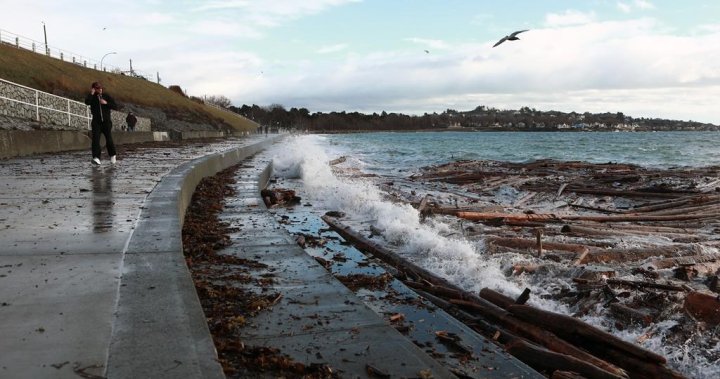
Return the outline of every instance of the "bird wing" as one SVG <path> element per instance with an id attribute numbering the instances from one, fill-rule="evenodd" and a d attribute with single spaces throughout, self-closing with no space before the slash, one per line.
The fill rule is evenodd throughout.
<path id="1" fill-rule="evenodd" d="M 493 47 L 495 47 L 499 45 L 508 39 L 508 36 L 506 36 L 504 37 L 494 44 Z"/>
<path id="2" fill-rule="evenodd" d="M 521 31 L 516 31 L 511 34 L 510 37 L 514 37 L 523 32 L 529 31 L 527 30 L 519 30 Z"/>

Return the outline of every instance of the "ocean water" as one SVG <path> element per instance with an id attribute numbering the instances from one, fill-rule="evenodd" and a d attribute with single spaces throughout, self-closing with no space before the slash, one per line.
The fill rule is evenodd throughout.
<path id="1" fill-rule="evenodd" d="M 530 133 L 514 132 L 438 132 L 434 133 L 378 133 L 336 134 L 323 136 L 322 143 L 339 154 L 351 155 L 364 162 L 368 171 L 381 175 L 414 170 L 423 166 L 446 163 L 455 160 L 495 160 L 515 162 L 523 162 L 540 159 L 552 159 L 568 161 L 586 161 L 596 163 L 630 163 L 651 167 L 703 166 L 720 164 L 720 132 L 534 132 Z"/>
<path id="2" fill-rule="evenodd" d="M 390 180 L 409 176 L 424 166 L 447 163 L 454 160 L 485 159 L 521 162 L 539 159 L 578 160 L 600 163 L 619 162 L 658 167 L 703 166 L 720 164 L 720 133 L 692 132 L 644 133 L 500 133 L 444 132 L 440 133 L 379 133 L 294 136 L 269 152 L 273 157 L 275 175 L 302 181 L 303 200 L 310 202 L 317 211 L 338 210 L 351 215 L 355 220 L 366 220 L 380 233 L 384 243 L 390 243 L 396 252 L 469 291 L 476 292 L 486 286 L 516 297 L 526 287 L 532 290 L 532 305 L 566 314 L 572 311 L 562 304 L 542 299 L 543 294 L 574 287 L 569 277 L 563 276 L 561 267 L 543 276 L 540 282 L 537 275 L 507 276 L 506 272 L 513 264 L 528 261 L 528 256 L 508 254 L 487 255 L 482 239 L 465 239 L 458 231 L 458 222 L 431 218 L 422 223 L 417 211 L 409 205 L 388 202 L 374 180 L 336 176 L 328 162 L 341 156 L 348 157 L 343 167 L 379 175 Z M 681 346 L 666 346 L 664 338 L 674 327 L 674 322 L 659 323 L 649 328 L 634 328 L 618 331 L 603 317 L 589 316 L 586 320 L 630 341 L 642 340 L 642 345 L 667 356 L 673 367 L 693 378 L 720 377 L 720 362 L 707 359 L 698 349 L 712 350 L 720 355 L 720 343 L 713 345 L 690 340 Z"/>

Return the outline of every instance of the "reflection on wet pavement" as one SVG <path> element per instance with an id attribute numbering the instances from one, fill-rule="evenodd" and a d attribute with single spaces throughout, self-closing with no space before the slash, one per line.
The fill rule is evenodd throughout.
<path id="1" fill-rule="evenodd" d="M 92 204 L 93 226 L 93 232 L 98 233 L 106 232 L 112 229 L 113 223 L 113 189 L 112 182 L 114 171 L 114 167 L 92 167 L 91 182 L 92 180 Z"/>

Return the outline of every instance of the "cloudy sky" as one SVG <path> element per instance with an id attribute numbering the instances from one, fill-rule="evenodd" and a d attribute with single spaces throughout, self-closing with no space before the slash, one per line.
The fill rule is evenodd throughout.
<path id="1" fill-rule="evenodd" d="M 193 96 L 225 95 L 236 105 L 249 104 L 306 107 L 312 112 L 322 111 L 399 112 L 414 114 L 441 112 L 446 109 L 467 110 L 483 105 L 509 110 L 527 106 L 541 110 L 618 112 L 637 117 L 657 117 L 720 123 L 720 0 L 541 0 L 488 1 L 470 0 L 226 0 L 204 1 L 116 0 L 74 1 L 0 0 L 0 33 L 12 33 L 42 43 L 44 22 L 49 45 L 98 62 L 105 55 L 104 63 L 127 71 L 131 58 L 134 68 L 153 78 L 158 72 L 164 85 L 178 84 Z M 516 40 L 492 47 L 501 37 L 519 29 L 529 29 Z"/>

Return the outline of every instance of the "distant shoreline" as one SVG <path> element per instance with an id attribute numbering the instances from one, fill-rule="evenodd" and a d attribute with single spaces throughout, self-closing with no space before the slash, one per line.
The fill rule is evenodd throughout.
<path id="1" fill-rule="evenodd" d="M 612 133 L 616 132 L 629 133 L 677 132 L 720 132 L 720 130 L 690 130 L 684 129 L 662 130 L 631 130 L 609 129 L 547 129 L 529 128 L 525 129 L 513 128 L 444 128 L 440 129 L 393 129 L 371 130 L 308 130 L 307 133 L 316 134 L 343 134 L 366 133 L 408 133 L 431 132 L 477 132 L 481 133 L 490 132 L 520 132 L 535 133 L 540 132 L 563 133 Z"/>

